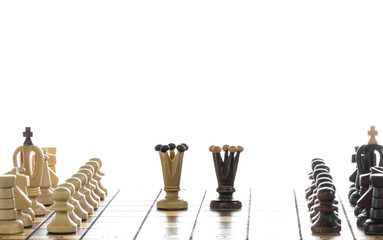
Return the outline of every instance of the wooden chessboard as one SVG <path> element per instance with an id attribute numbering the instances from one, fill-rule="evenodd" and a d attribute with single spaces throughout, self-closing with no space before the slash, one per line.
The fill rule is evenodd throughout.
<path id="1" fill-rule="evenodd" d="M 307 202 L 304 198 L 304 188 L 294 189 L 290 188 L 282 189 L 276 194 L 261 194 L 265 192 L 257 188 L 238 191 L 233 195 L 244 204 L 242 209 L 237 211 L 211 211 L 209 207 L 210 201 L 219 195 L 214 191 L 206 191 L 180 190 L 180 197 L 188 201 L 190 209 L 182 211 L 164 211 L 156 209 L 156 201 L 164 197 L 165 193 L 161 190 L 133 195 L 126 189 L 112 191 L 93 216 L 84 222 L 76 234 L 56 235 L 47 233 L 47 225 L 53 218 L 52 211 L 43 217 L 38 217 L 31 228 L 27 228 L 23 234 L 11 235 L 0 235 L 0 239 L 138 239 L 231 239 L 235 240 L 244 239 L 339 239 L 351 240 L 356 239 L 383 239 L 383 237 L 364 235 L 363 231 L 356 227 L 356 218 L 353 214 L 353 209 L 349 204 L 345 194 L 338 194 L 339 206 L 339 216 L 342 221 L 342 230 L 340 234 L 330 235 L 320 235 L 312 234 L 310 228 L 309 213 L 306 206 Z"/>

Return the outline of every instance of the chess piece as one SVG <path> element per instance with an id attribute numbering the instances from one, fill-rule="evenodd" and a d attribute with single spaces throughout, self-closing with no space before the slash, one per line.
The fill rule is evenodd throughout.
<path id="1" fill-rule="evenodd" d="M 97 182 L 95 178 L 96 176 L 96 172 L 95 168 L 91 165 L 90 164 L 86 164 L 82 166 L 81 169 L 87 169 L 92 172 L 91 173 L 90 183 L 95 187 L 93 191 L 100 199 L 100 200 L 104 200 L 105 196 L 105 193 L 100 188 L 98 184 L 98 180 Z M 95 162 L 91 162 L 89 163 L 97 165 L 97 163 Z"/>
<path id="2" fill-rule="evenodd" d="M 81 225 L 81 220 L 87 220 L 88 218 L 88 213 L 83 209 L 79 203 L 79 201 L 73 198 L 73 197 L 75 193 L 75 187 L 72 183 L 66 182 L 59 185 L 62 187 L 64 187 L 71 191 L 71 196 L 68 202 L 72 205 L 74 206 L 74 210 L 73 210 L 76 216 L 78 216 L 80 219 L 80 224 L 75 220 L 71 217 L 72 220 L 78 224 L 78 226 Z M 93 208 L 92 209 L 93 211 Z"/>
<path id="3" fill-rule="evenodd" d="M 306 195 L 305 196 L 307 200 L 313 193 L 315 188 L 315 184 L 318 173 L 319 174 L 324 172 L 329 173 L 329 171 L 327 169 L 323 168 L 318 168 L 314 170 L 312 175 L 313 177 L 313 178 L 312 182 L 310 186 L 306 191 Z"/>
<path id="4" fill-rule="evenodd" d="M 52 205 L 54 202 L 53 196 L 53 192 L 51 189 L 51 183 L 50 172 L 48 164 L 49 155 L 44 154 L 44 160 L 43 164 L 42 177 L 40 185 L 41 194 L 37 197 L 38 202 L 42 203 L 43 205 L 48 206 Z"/>
<path id="5" fill-rule="evenodd" d="M 22 221 L 16 219 L 16 213 L 14 196 L 14 192 L 13 188 L 15 187 L 16 177 L 12 175 L 5 175 L 0 177 L 0 234 L 15 234 L 24 232 L 24 227 Z"/>
<path id="6" fill-rule="evenodd" d="M 240 201 L 233 199 L 233 193 L 235 192 L 234 183 L 236 175 L 240 154 L 243 150 L 243 147 L 239 146 L 235 147 L 235 146 L 224 145 L 222 148 L 225 153 L 224 156 L 224 160 L 222 160 L 221 153 L 221 148 L 217 146 L 210 146 L 208 151 L 212 151 L 215 170 L 218 183 L 218 187 L 216 190 L 219 194 L 219 198 L 216 200 L 212 200 L 210 204 L 210 208 L 214 210 L 226 210 L 241 209 L 242 205 Z"/>
<path id="7" fill-rule="evenodd" d="M 100 196 L 101 200 L 104 200 L 106 195 L 105 191 L 100 187 L 101 183 L 101 176 L 99 175 L 98 174 L 100 167 L 100 166 L 97 162 L 93 161 L 89 161 L 85 163 L 85 165 L 89 165 L 93 167 L 94 171 L 92 178 L 93 178 L 95 182 L 93 183 L 96 187 L 98 190 L 96 191 L 101 192 L 96 194 L 99 196 Z"/>
<path id="8" fill-rule="evenodd" d="M 335 197 L 335 190 L 329 187 L 325 187 L 318 190 L 317 197 L 321 203 L 316 208 L 317 211 L 319 211 L 319 215 L 317 219 L 311 227 L 311 231 L 315 233 L 339 233 L 341 230 L 341 225 L 337 222 L 337 218 L 335 214 L 335 208 L 333 205 L 333 201 Z"/>
<path id="9" fill-rule="evenodd" d="M 57 149 L 54 147 L 42 147 L 43 153 L 49 157 L 48 160 L 49 171 L 51 182 L 51 189 L 53 192 L 54 188 L 56 188 L 59 181 L 58 177 L 56 173 L 56 163 L 57 165 L 56 153 Z"/>
<path id="10" fill-rule="evenodd" d="M 29 226 L 29 222 L 28 219 L 24 219 L 27 218 L 23 216 L 24 213 L 31 217 L 32 221 L 35 219 L 35 214 L 32 208 L 31 209 L 32 203 L 28 196 L 27 195 L 27 187 L 30 185 L 29 176 L 25 175 L 25 169 L 23 168 L 15 167 L 10 171 L 5 174 L 10 174 L 16 176 L 16 186 L 23 192 L 19 194 L 16 193 L 16 189 L 15 187 L 15 191 L 16 209 L 19 206 L 22 206 L 20 215 L 17 211 L 19 217 L 18 218 L 20 217 L 23 222 L 24 226 Z M 21 199 L 19 200 L 19 197 L 24 198 L 26 199 Z M 18 206 L 18 201 L 19 201 L 20 204 Z M 28 201 L 28 204 L 24 203 Z"/>
<path id="11" fill-rule="evenodd" d="M 179 198 L 178 193 L 180 189 L 180 182 L 184 152 L 188 150 L 188 146 L 185 144 L 176 145 L 172 143 L 168 145 L 156 145 L 155 150 L 159 152 L 161 163 L 162 169 L 166 195 L 165 199 L 161 200 L 157 202 L 157 209 L 174 210 L 180 210 L 188 208 L 188 203 L 185 201 Z M 175 155 L 175 147 L 179 151 Z"/>
<path id="12" fill-rule="evenodd" d="M 77 224 L 77 227 L 80 227 L 82 222 L 82 219 L 76 214 L 74 210 L 75 210 L 75 200 L 73 199 L 72 194 L 71 188 L 75 189 L 74 188 L 74 186 L 72 184 L 68 183 L 64 183 L 59 185 L 61 186 L 59 187 L 63 187 L 69 190 L 70 192 L 70 196 L 68 200 L 68 204 L 71 206 L 73 206 L 73 208 L 72 210 L 68 210 L 68 214 L 71 220 Z M 72 204 L 73 202 L 74 204 Z"/>
<path id="13" fill-rule="evenodd" d="M 16 209 L 17 219 L 22 221 L 24 227 L 31 227 L 33 222 L 33 221 L 32 217 L 28 214 L 22 212 L 23 209 L 27 209 L 31 207 L 32 206 L 32 202 L 31 201 L 25 193 L 16 185 L 14 188 L 15 205 Z"/>
<path id="14" fill-rule="evenodd" d="M 97 162 L 99 166 L 99 167 L 97 171 L 97 175 L 101 178 L 106 175 L 102 172 L 100 170 L 102 166 L 102 161 L 98 158 L 91 158 L 89 161 Z M 98 183 L 100 188 L 104 193 L 105 191 L 105 195 L 108 195 L 108 190 L 102 185 L 100 181 Z"/>
<path id="15" fill-rule="evenodd" d="M 73 206 L 68 203 L 70 196 L 70 192 L 67 188 L 63 187 L 57 187 L 54 191 L 53 195 L 54 203 L 51 207 L 52 210 L 55 211 L 55 215 L 52 221 L 47 225 L 47 229 L 49 233 L 73 233 L 77 231 L 77 224 L 72 221 L 68 213 L 69 211 L 73 211 Z"/>
<path id="16" fill-rule="evenodd" d="M 315 203 L 311 210 L 312 210 L 311 215 L 310 213 L 311 222 L 315 222 L 319 217 L 318 205 L 319 206 L 320 206 L 320 202 L 318 198 L 317 200 L 317 194 L 314 195 L 316 195 L 315 198 L 316 198 Z M 324 182 L 318 185 L 318 191 L 323 188 L 328 187 L 336 191 L 335 186 L 332 182 Z M 338 216 L 338 207 L 336 206 L 337 202 L 334 198 L 333 202 L 334 209 L 335 219 L 340 225 L 341 221 L 341 220 Z"/>
<path id="17" fill-rule="evenodd" d="M 309 198 L 310 202 L 313 198 L 316 198 L 317 191 L 320 189 L 320 185 L 325 183 L 328 182 L 333 185 L 332 182 L 332 178 L 330 174 L 325 172 L 317 175 L 316 186 L 316 187 L 313 192 L 313 193 Z M 314 200 L 314 205 L 319 203 L 319 200 L 315 199 L 317 200 Z M 338 204 L 338 201 L 334 199 L 333 203 L 336 204 Z M 310 211 L 313 211 L 313 207 L 314 206 L 310 207 Z M 334 185 L 334 189 L 335 191 L 335 187 Z"/>
<path id="18" fill-rule="evenodd" d="M 359 199 L 356 206 L 355 205 L 354 214 L 358 216 L 357 219 L 357 227 L 359 228 L 363 228 L 365 221 L 370 218 L 371 205 L 372 203 L 373 189 L 374 188 L 370 187 L 368 189 Z M 361 186 L 370 186 L 371 182 L 370 177 L 371 177 L 371 173 L 365 173 L 367 174 L 363 174 L 360 176 L 360 180 Z"/>
<path id="19" fill-rule="evenodd" d="M 325 164 L 324 160 L 320 158 L 314 158 L 311 163 L 311 167 L 312 171 L 308 174 L 310 180 L 314 179 L 313 178 L 312 174 L 316 166 L 316 165 L 321 164 Z"/>
<path id="20" fill-rule="evenodd" d="M 100 203 L 100 197 L 95 193 L 96 187 L 91 182 L 92 177 L 92 173 L 89 169 L 81 168 L 77 171 L 80 173 L 84 173 L 87 177 L 87 181 L 85 185 L 85 187 L 89 189 L 92 197 L 97 203 Z"/>
<path id="21" fill-rule="evenodd" d="M 359 185 L 357 188 L 356 184 L 356 180 L 358 176 L 359 178 L 358 168 L 356 167 L 353 173 L 350 175 L 349 180 L 352 183 L 349 188 L 348 199 L 356 190 L 357 192 Z M 353 149 L 355 149 L 355 153 L 352 156 L 351 162 L 354 163 L 356 163 L 356 153 L 359 147 L 357 146 Z"/>
<path id="22" fill-rule="evenodd" d="M 88 214 L 88 215 L 92 215 L 94 213 L 94 209 L 86 200 L 86 199 L 85 195 L 78 191 L 80 190 L 82 185 L 82 181 L 79 179 L 75 177 L 72 177 L 68 179 L 67 178 L 66 182 L 73 184 L 74 188 L 75 186 L 75 191 L 73 195 L 73 198 L 78 201 L 80 205 Z M 81 217 L 84 221 L 84 219 L 86 220 L 88 217 L 85 219 L 85 216 L 81 215 Z"/>
<path id="23" fill-rule="evenodd" d="M 34 134 L 30 131 L 30 127 L 26 127 L 26 131 L 22 134 L 26 138 L 23 146 L 18 147 L 15 151 L 13 157 L 13 162 L 15 167 L 21 167 L 25 168 L 25 175 L 29 175 L 30 184 L 27 188 L 27 194 L 32 202 L 32 208 L 36 216 L 41 216 L 46 214 L 46 209 L 44 205 L 37 201 L 37 197 L 41 194 L 40 185 L 42 177 L 43 164 L 44 158 L 42 150 L 38 147 L 34 145 L 31 140 L 32 135 Z M 33 165 L 31 162 L 31 154 L 33 151 L 36 157 Z M 20 152 L 20 166 L 18 165 L 18 161 L 17 157 Z"/>
<path id="24" fill-rule="evenodd" d="M 312 173 L 311 178 L 313 180 L 312 183 L 306 192 L 308 192 L 312 191 L 314 193 L 310 195 L 307 199 L 308 199 L 310 202 L 313 196 L 314 194 L 315 196 L 315 190 L 317 187 L 316 180 L 314 180 L 314 177 Z M 327 170 L 328 177 L 332 179 L 332 176 L 329 174 L 330 170 L 328 166 L 324 164 L 317 164 L 314 168 L 313 172 L 319 169 L 323 169 Z M 314 187 L 313 188 L 313 189 L 310 188 Z"/>
<path id="25" fill-rule="evenodd" d="M 86 201 L 94 208 L 95 211 L 98 207 L 98 202 L 92 197 L 91 192 L 85 185 L 87 184 L 88 180 L 87 181 L 87 176 L 83 173 L 78 172 L 78 173 L 75 174 L 71 176 L 74 177 L 78 178 L 81 182 L 81 186 L 79 190 L 79 192 L 85 195 L 85 197 Z"/>
<path id="26" fill-rule="evenodd" d="M 371 204 L 370 219 L 366 220 L 363 227 L 364 229 L 365 234 L 372 235 L 379 235 L 383 234 L 383 175 L 382 173 L 378 173 L 376 174 L 372 174 L 370 178 L 373 189 L 372 201 Z"/>
<path id="27" fill-rule="evenodd" d="M 316 195 L 319 185 L 324 182 L 330 182 L 331 184 L 332 180 L 332 179 L 327 177 L 323 177 L 318 179 L 317 180 L 315 183 L 316 187 L 313 192 L 313 194 L 309 197 L 308 201 L 309 200 L 308 204 L 307 205 L 309 210 L 314 204 L 315 206 L 315 200 L 317 199 Z"/>
<path id="28" fill-rule="evenodd" d="M 378 152 L 380 157 L 379 162 L 379 166 L 383 166 L 383 146 L 378 145 L 377 141 L 375 137 L 378 135 L 378 131 L 376 131 L 374 126 L 371 126 L 371 130 L 367 132 L 369 136 L 371 136 L 369 141 L 367 145 L 363 145 L 357 149 L 356 158 L 359 176 L 370 172 L 370 168 L 376 165 L 377 160 L 374 151 Z M 359 186 L 359 191 L 352 193 L 349 200 L 351 205 L 356 205 L 361 196 L 368 190 L 368 187 L 363 187 Z M 357 186 L 361 184 L 356 183 Z M 359 177 L 358 180 L 359 182 Z"/>
<path id="29" fill-rule="evenodd" d="M 358 216 L 362 213 L 363 209 L 371 208 L 372 194 L 372 192 L 368 194 L 365 197 L 366 192 L 370 189 L 371 182 L 370 180 L 371 172 L 359 175 L 359 181 L 360 185 L 359 188 L 358 193 L 361 197 L 359 198 L 355 207 L 354 208 L 354 216 Z M 358 223 L 356 224 L 360 227 L 364 226 L 363 225 L 362 223 L 358 224 Z M 367 218 L 368 213 L 365 217 L 366 218 L 364 222 Z M 363 200 L 361 199 L 364 198 Z"/>

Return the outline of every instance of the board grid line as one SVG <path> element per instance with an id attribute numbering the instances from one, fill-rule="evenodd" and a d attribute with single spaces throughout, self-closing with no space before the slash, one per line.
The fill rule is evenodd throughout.
<path id="1" fill-rule="evenodd" d="M 118 189 L 118 190 L 110 200 L 107 204 L 97 216 L 91 223 L 81 236 L 79 239 L 80 240 L 82 240 L 88 232 L 92 227 L 94 224 L 99 218 L 107 208 L 114 199 L 118 194 L 120 191 L 120 189 Z"/>
<path id="2" fill-rule="evenodd" d="M 247 231 L 246 240 L 249 240 L 249 235 L 250 225 L 250 221 L 251 207 L 251 203 L 252 189 L 250 188 L 249 198 L 249 202 L 248 215 L 247 227 Z"/>
<path id="3" fill-rule="evenodd" d="M 48 218 L 46 218 L 37 226 L 36 227 L 25 239 L 26 240 L 30 239 L 41 227 L 42 226 L 54 215 L 55 211 L 53 211 L 46 217 Z"/>
<path id="4" fill-rule="evenodd" d="M 346 211 L 342 200 L 340 196 L 341 195 L 338 195 L 341 206 L 345 216 L 346 220 L 351 232 L 353 239 L 353 240 L 357 240 L 357 238 L 356 238 L 353 230 L 348 216 Z"/>
<path id="5" fill-rule="evenodd" d="M 304 240 L 303 239 L 301 228 L 300 218 L 298 205 L 297 203 L 297 199 L 295 189 L 293 189 L 294 200 L 295 204 L 297 219 L 298 228 L 299 232 L 300 240 Z"/>
<path id="6" fill-rule="evenodd" d="M 203 204 L 206 194 L 207 191 L 205 191 L 203 197 L 198 211 L 196 217 L 191 233 L 189 240 L 192 240 L 193 238 L 194 233 L 196 226 L 199 214 Z"/>
<path id="7" fill-rule="evenodd" d="M 151 211 L 153 207 L 160 195 L 162 191 L 162 189 L 160 189 L 160 190 L 153 202 L 150 208 L 145 216 L 138 229 L 134 237 L 133 236 L 133 240 L 137 239 L 138 235 L 140 232 L 145 222 Z"/>

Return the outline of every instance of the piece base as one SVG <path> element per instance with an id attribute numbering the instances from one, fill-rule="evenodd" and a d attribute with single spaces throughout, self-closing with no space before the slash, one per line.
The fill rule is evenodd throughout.
<path id="1" fill-rule="evenodd" d="M 383 223 L 381 222 L 376 222 L 370 219 L 366 221 L 363 227 L 364 229 L 365 234 L 370 235 L 383 235 Z"/>
<path id="2" fill-rule="evenodd" d="M 39 202 L 45 206 L 49 206 L 53 204 L 54 202 L 54 200 L 52 196 L 44 196 L 40 195 L 37 199 Z"/>
<path id="3" fill-rule="evenodd" d="M 183 210 L 188 208 L 188 202 L 181 199 L 164 199 L 157 202 L 157 209 L 168 210 Z"/>
<path id="4" fill-rule="evenodd" d="M 11 220 L 9 221 L 5 220 L 1 220 L 0 223 L 0 234 L 15 234 L 22 233 L 24 232 L 24 228 L 23 224 L 21 220 Z"/>
<path id="5" fill-rule="evenodd" d="M 35 216 L 42 216 L 46 215 L 46 210 L 45 206 L 40 203 L 37 205 L 32 205 L 32 208 L 35 214 Z"/>
<path id="6" fill-rule="evenodd" d="M 311 227 L 311 231 L 314 233 L 322 233 L 320 234 L 327 233 L 332 233 L 330 234 L 339 233 L 341 230 L 341 226 L 336 226 L 338 227 Z"/>
<path id="7" fill-rule="evenodd" d="M 215 210 L 237 210 L 242 208 L 242 204 L 240 201 L 236 200 L 227 201 L 217 200 L 212 200 L 210 204 L 210 209 Z"/>
<path id="8" fill-rule="evenodd" d="M 17 213 L 17 219 L 22 221 L 24 228 L 27 228 L 32 226 L 33 222 L 31 217 L 29 217 L 31 216 L 27 214 L 20 212 L 22 213 Z"/>
<path id="9" fill-rule="evenodd" d="M 77 230 L 77 226 L 52 226 L 48 225 L 47 227 L 48 233 L 53 234 L 60 234 L 71 233 L 75 233 Z"/>

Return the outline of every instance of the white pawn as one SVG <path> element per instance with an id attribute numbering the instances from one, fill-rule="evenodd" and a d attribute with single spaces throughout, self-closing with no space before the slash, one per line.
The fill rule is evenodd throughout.
<path id="1" fill-rule="evenodd" d="M 81 168 L 77 171 L 80 173 L 84 173 L 87 177 L 87 181 L 85 185 L 85 187 L 89 189 L 91 191 L 91 195 L 94 200 L 98 203 L 100 203 L 101 199 L 100 198 L 95 192 L 96 186 L 91 183 L 92 176 L 92 172 L 90 170 L 82 168 Z"/>
<path id="2" fill-rule="evenodd" d="M 74 211 L 73 209 L 74 216 L 70 215 L 72 221 L 76 222 L 79 228 L 81 225 L 82 219 L 85 220 L 89 217 L 88 216 L 87 212 L 83 209 L 81 207 L 79 204 L 79 202 L 73 198 L 73 193 L 74 195 L 75 187 L 72 185 L 74 184 L 68 183 L 67 182 L 59 185 L 59 186 L 67 188 L 71 192 L 71 196 L 68 202 L 72 205 L 74 206 Z"/>
<path id="3" fill-rule="evenodd" d="M 91 175 L 90 183 L 94 185 L 95 186 L 94 193 L 101 199 L 99 200 L 104 200 L 105 198 L 105 192 L 102 191 L 99 186 L 97 181 L 95 179 L 95 169 L 92 165 L 86 164 L 79 169 L 86 169 L 90 170 L 92 174 Z M 95 162 L 90 162 L 96 164 L 98 164 Z"/>
<path id="4" fill-rule="evenodd" d="M 81 180 L 81 186 L 79 190 L 79 192 L 85 195 L 85 197 L 86 201 L 94 208 L 95 211 L 98 207 L 98 204 L 96 200 L 93 199 L 91 195 L 91 191 L 87 188 L 86 189 L 85 185 L 87 181 L 87 176 L 83 173 L 79 173 L 79 172 L 71 176 L 74 177 L 75 177 Z"/>
<path id="5" fill-rule="evenodd" d="M 21 220 L 16 220 L 16 212 L 15 205 L 14 192 L 13 188 L 15 187 L 16 179 L 15 175 L 6 175 L 4 176 L 0 176 L 0 234 L 15 234 L 24 232 L 24 228 L 23 224 Z"/>
<path id="6" fill-rule="evenodd" d="M 72 177 L 66 180 L 67 183 L 72 183 L 75 188 L 75 191 L 73 195 L 73 198 L 78 201 L 81 207 L 86 211 L 88 215 L 90 215 L 94 213 L 94 209 L 86 200 L 85 195 L 79 192 L 82 183 L 81 180 L 75 177 Z M 82 216 L 80 217 L 84 220 L 88 220 L 88 216 Z"/>
<path id="7" fill-rule="evenodd" d="M 106 194 L 106 193 L 101 186 L 102 186 L 101 181 L 101 176 L 98 174 L 100 166 L 99 165 L 96 161 L 89 161 L 85 163 L 85 166 L 88 165 L 92 166 L 94 170 L 93 178 L 96 182 L 97 184 L 96 186 L 103 195 L 102 201 L 105 198 Z"/>
<path id="8" fill-rule="evenodd" d="M 98 158 L 92 158 L 88 161 L 93 161 L 98 163 L 99 165 L 99 170 L 98 168 L 97 173 L 100 177 L 104 176 L 106 175 L 102 172 L 100 170 L 102 166 L 102 161 Z M 108 195 L 108 191 L 101 183 L 100 181 L 99 183 L 99 187 L 104 191 L 106 195 Z"/>
<path id="9" fill-rule="evenodd" d="M 77 224 L 71 220 L 69 216 L 68 211 L 73 211 L 74 207 L 68 203 L 70 196 L 70 192 L 67 188 L 61 187 L 57 187 L 53 193 L 54 203 L 51 207 L 51 210 L 55 211 L 55 216 L 53 220 L 47 225 L 47 229 L 49 233 L 73 233 L 77 231 Z"/>

